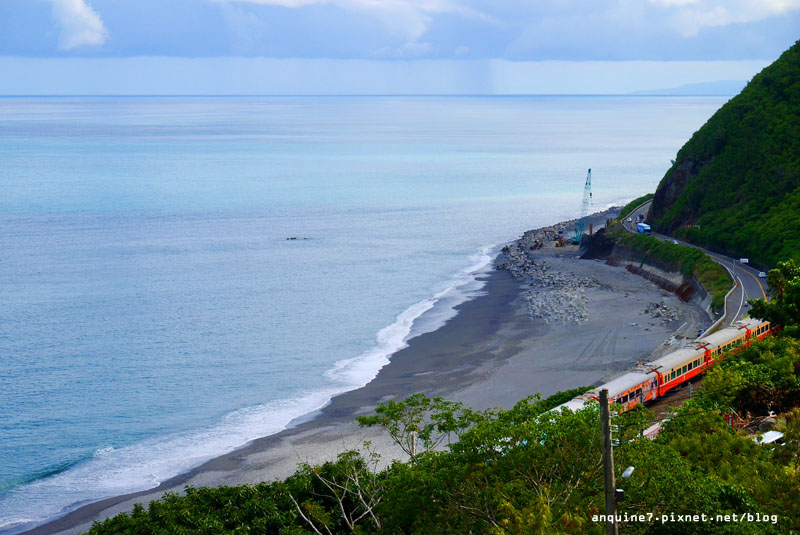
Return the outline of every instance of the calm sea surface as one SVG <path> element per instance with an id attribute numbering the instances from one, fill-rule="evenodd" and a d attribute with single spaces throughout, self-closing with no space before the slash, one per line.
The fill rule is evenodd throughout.
<path id="1" fill-rule="evenodd" d="M 283 98 L 1 98 L 0 106 L 0 533 L 64 513 L 78 503 L 149 487 L 257 437 L 280 431 L 294 418 L 320 407 L 334 394 L 366 384 L 409 336 L 438 327 L 452 314 L 451 307 L 481 291 L 475 275 L 488 268 L 492 247 L 515 238 L 527 229 L 579 216 L 586 169 L 592 167 L 595 210 L 653 190 L 680 146 L 726 99 L 718 98 L 600 97 L 407 97 Z"/>

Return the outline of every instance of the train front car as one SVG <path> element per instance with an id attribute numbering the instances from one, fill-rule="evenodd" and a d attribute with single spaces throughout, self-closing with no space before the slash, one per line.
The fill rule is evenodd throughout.
<path id="1" fill-rule="evenodd" d="M 704 372 L 723 358 L 724 353 L 734 350 L 757 339 L 761 339 L 772 332 L 769 322 L 748 318 L 731 326 L 707 335 L 698 340 L 689 347 L 669 354 L 649 364 L 659 375 L 659 396 L 665 395 L 668 391 L 683 384 Z"/>
<path id="2" fill-rule="evenodd" d="M 725 328 L 703 337 L 700 341 L 710 350 L 712 356 L 715 361 L 719 360 L 721 355 L 728 351 L 733 350 L 744 344 L 748 344 L 752 342 L 763 338 L 773 332 L 770 323 L 765 321 L 753 318 L 746 318 L 729 327 Z"/>

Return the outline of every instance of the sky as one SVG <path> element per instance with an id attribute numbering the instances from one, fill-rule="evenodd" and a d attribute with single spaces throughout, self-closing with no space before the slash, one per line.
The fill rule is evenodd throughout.
<path id="1" fill-rule="evenodd" d="M 746 81 L 800 38 L 800 0 L 0 0 L 0 94 L 405 94 L 621 93 L 669 88 L 722 81 Z"/>

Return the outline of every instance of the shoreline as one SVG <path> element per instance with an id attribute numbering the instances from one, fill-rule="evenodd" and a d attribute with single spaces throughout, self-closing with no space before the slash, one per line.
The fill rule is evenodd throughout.
<path id="1" fill-rule="evenodd" d="M 478 409 L 494 407 L 509 408 L 520 399 L 536 393 L 546 396 L 558 391 L 599 382 L 630 367 L 659 348 L 684 318 L 702 321 L 701 313 L 639 277 L 597 261 L 576 261 L 576 247 L 539 252 L 540 272 L 516 277 L 507 269 L 496 269 L 477 277 L 485 282 L 482 294 L 455 307 L 457 314 L 437 330 L 412 337 L 368 385 L 335 396 L 324 408 L 295 420 L 290 427 L 274 435 L 259 438 L 238 449 L 212 459 L 186 473 L 167 480 L 154 489 L 109 498 L 77 507 L 62 516 L 20 533 L 36 534 L 83 533 L 96 521 L 131 509 L 134 503 L 146 503 L 162 496 L 164 492 L 181 492 L 185 485 L 201 486 L 235 485 L 283 478 L 293 473 L 298 462 L 318 463 L 334 459 L 342 450 L 359 448 L 365 439 L 372 442 L 388 461 L 403 455 L 379 429 L 361 429 L 353 422 L 356 415 L 369 413 L 378 403 L 418 392 L 459 401 Z M 576 323 L 567 318 L 548 318 L 548 312 L 566 299 L 586 315 Z M 660 300 L 676 310 L 674 321 L 652 322 L 647 309 Z M 537 317 L 530 308 L 532 291 L 543 300 Z M 577 287 L 569 281 L 588 280 Z M 493 262 L 493 266 L 502 261 L 502 253 Z M 542 288 L 533 287 L 546 280 Z"/>
<path id="2" fill-rule="evenodd" d="M 365 436 L 375 434 L 373 430 L 360 430 L 354 422 L 355 416 L 367 413 L 380 402 L 422 391 L 430 395 L 449 393 L 455 383 L 466 386 L 470 369 L 462 363 L 452 364 L 460 359 L 459 351 L 439 352 L 432 358 L 427 358 L 433 348 L 444 345 L 459 345 L 465 343 L 461 338 L 463 333 L 469 333 L 473 343 L 497 330 L 514 313 L 510 303 L 519 296 L 519 284 L 506 271 L 494 270 L 479 278 L 485 280 L 484 294 L 455 307 L 457 314 L 437 330 L 416 336 L 407 341 L 408 346 L 394 353 L 389 361 L 367 385 L 335 396 L 323 408 L 297 419 L 281 432 L 256 439 L 236 450 L 216 457 L 185 473 L 166 480 L 155 488 L 108 498 L 80 506 L 61 517 L 19 533 L 24 534 L 81 533 L 90 526 L 91 521 L 103 512 L 115 509 L 122 504 L 153 500 L 167 491 L 180 491 L 186 485 L 201 486 L 193 481 L 206 479 L 207 474 L 233 473 L 247 468 L 247 457 L 279 446 L 282 442 L 296 438 L 305 443 L 308 434 L 332 432 L 339 438 L 362 431 Z M 483 306 L 468 306 L 481 301 Z M 357 448 L 363 440 L 352 444 Z"/>

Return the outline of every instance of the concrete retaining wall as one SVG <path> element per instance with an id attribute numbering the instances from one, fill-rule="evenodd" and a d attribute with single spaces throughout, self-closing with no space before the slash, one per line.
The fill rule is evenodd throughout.
<path id="1" fill-rule="evenodd" d="M 646 278 L 664 289 L 677 295 L 681 300 L 695 304 L 707 313 L 710 320 L 715 321 L 720 318 L 721 314 L 714 314 L 711 308 L 712 297 L 702 286 L 695 277 L 687 278 L 672 266 L 653 258 L 648 257 L 641 252 L 616 245 L 606 259 L 607 264 L 624 267 L 629 271 Z"/>

